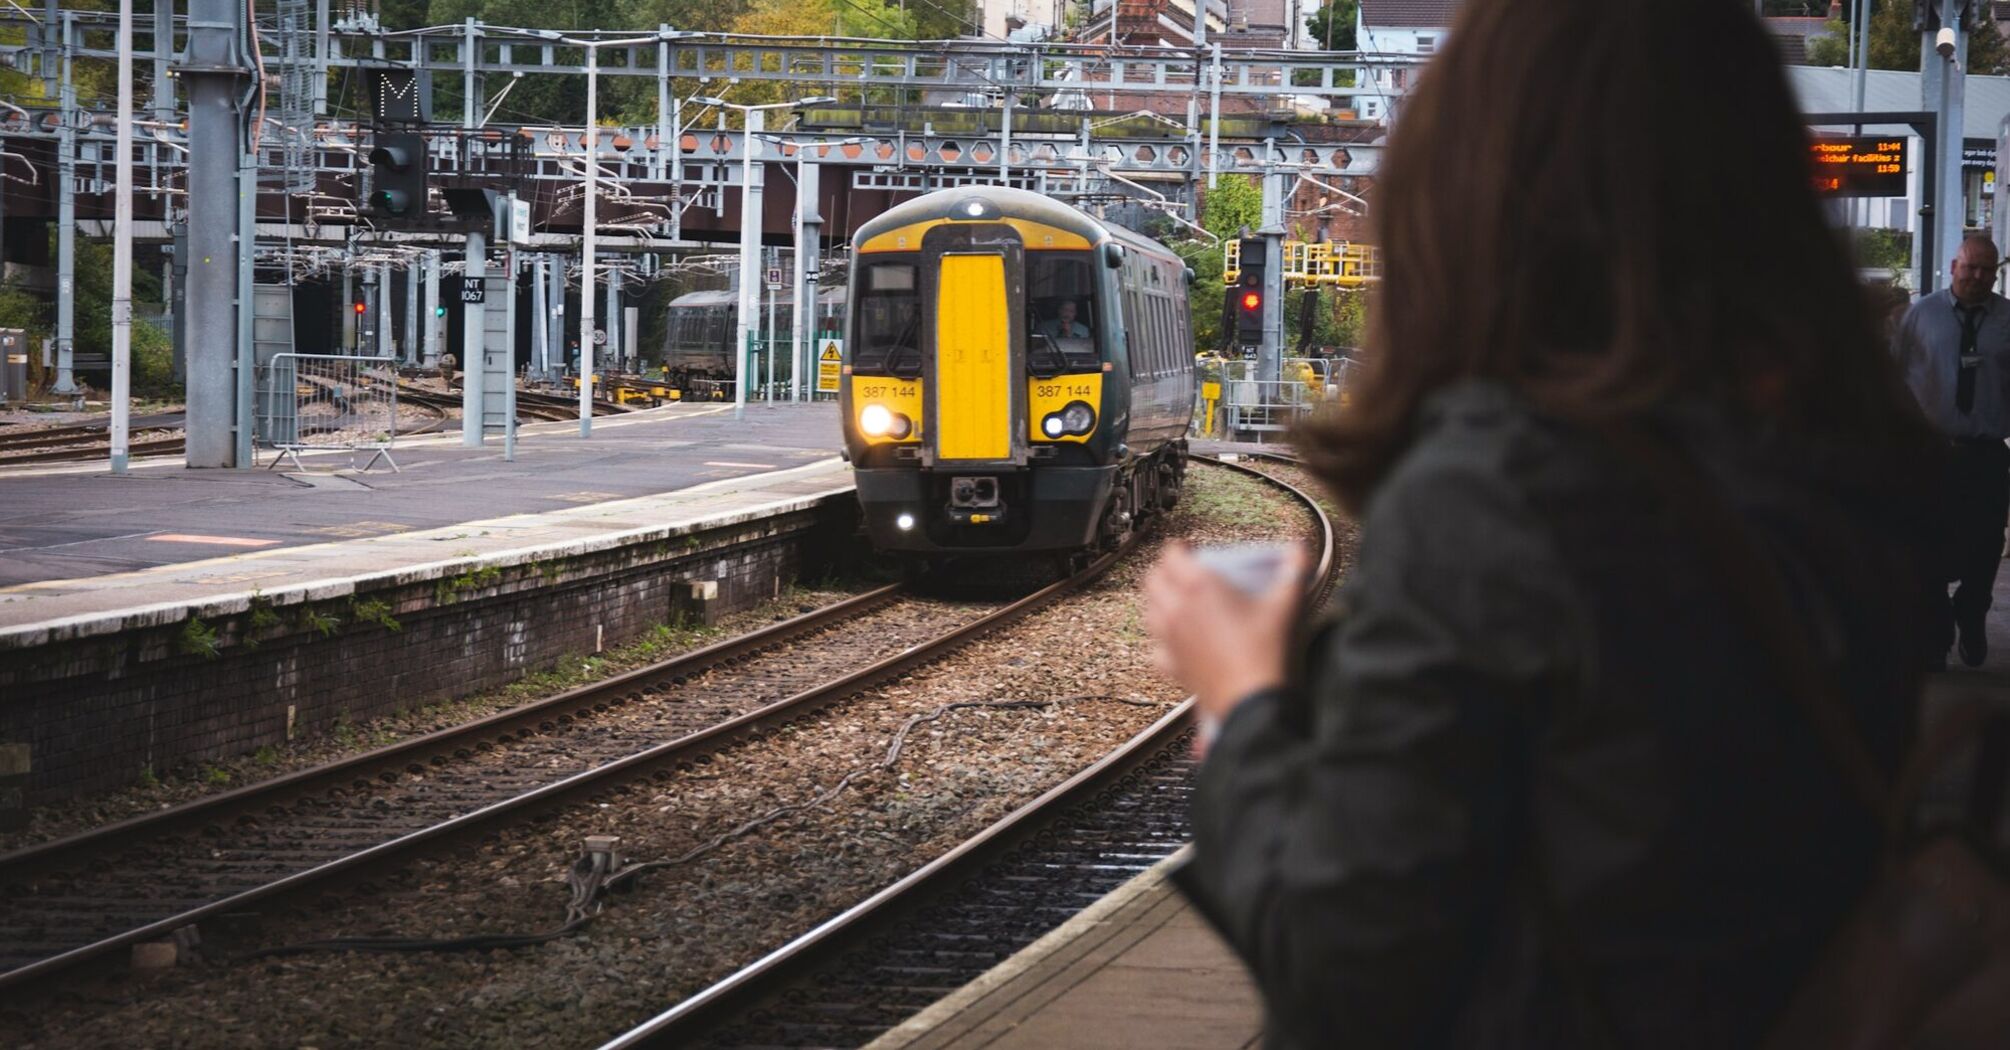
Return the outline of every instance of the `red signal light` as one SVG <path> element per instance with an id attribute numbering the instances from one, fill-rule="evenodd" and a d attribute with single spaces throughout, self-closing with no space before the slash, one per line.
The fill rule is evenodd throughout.
<path id="1" fill-rule="evenodd" d="M 1260 308 L 1262 300 L 1260 293 L 1255 291 L 1249 291 L 1242 296 L 1241 305 L 1244 310 L 1255 310 Z"/>
<path id="2" fill-rule="evenodd" d="M 356 314 L 361 315 L 365 313 L 367 309 L 366 303 L 359 301 L 354 304 L 354 311 Z"/>

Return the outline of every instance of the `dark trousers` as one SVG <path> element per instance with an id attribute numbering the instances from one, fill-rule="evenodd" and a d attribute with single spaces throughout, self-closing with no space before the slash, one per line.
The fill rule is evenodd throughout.
<path id="1" fill-rule="evenodd" d="M 2002 557 L 2006 516 L 2010 514 L 2010 450 L 2000 440 L 1957 441 L 1948 460 L 1945 497 L 1944 576 L 1934 595 L 1941 650 L 1952 644 L 1956 623 L 1981 627 L 1991 606 L 1995 579 Z M 1958 584 L 1951 598 L 1944 597 L 1946 581 Z"/>

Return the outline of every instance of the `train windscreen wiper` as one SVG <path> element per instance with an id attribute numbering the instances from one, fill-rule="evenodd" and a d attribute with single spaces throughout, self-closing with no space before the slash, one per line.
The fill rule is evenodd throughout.
<path id="1" fill-rule="evenodd" d="M 1068 367 L 1067 358 L 1053 337 L 1041 332 L 1030 333 L 1028 351 L 1028 369 L 1036 378 L 1051 378 L 1065 372 Z"/>

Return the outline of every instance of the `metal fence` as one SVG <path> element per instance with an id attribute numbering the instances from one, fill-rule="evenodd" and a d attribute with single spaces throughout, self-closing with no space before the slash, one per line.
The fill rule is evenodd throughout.
<path id="1" fill-rule="evenodd" d="M 267 468 L 289 459 L 301 470 L 306 469 L 298 454 L 309 451 L 368 451 L 373 453 L 361 468 L 367 472 L 380 458 L 395 471 L 399 469 L 390 453 L 398 431 L 397 360 L 393 357 L 364 357 L 280 353 L 258 368 L 254 437 L 257 443 L 280 453 Z"/>
<path id="2" fill-rule="evenodd" d="M 1345 401 L 1347 378 L 1352 362 L 1345 358 L 1285 358 L 1276 379 L 1257 379 L 1256 362 L 1244 360 L 1204 360 L 1199 367 L 1199 381 L 1196 385 L 1195 430 L 1199 435 L 1226 439 L 1263 441 L 1273 439 L 1324 404 Z"/>

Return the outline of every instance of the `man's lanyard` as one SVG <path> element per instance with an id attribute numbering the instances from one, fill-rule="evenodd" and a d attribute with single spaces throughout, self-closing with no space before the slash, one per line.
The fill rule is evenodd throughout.
<path id="1" fill-rule="evenodd" d="M 1955 306 L 1957 319 L 1961 327 L 1961 335 L 1956 396 L 1956 407 L 1963 415 L 1972 412 L 1975 394 L 1976 378 L 1981 360 L 1978 345 L 1979 332 L 1985 316 L 1985 306 L 1966 307 L 1957 300 Z"/>

